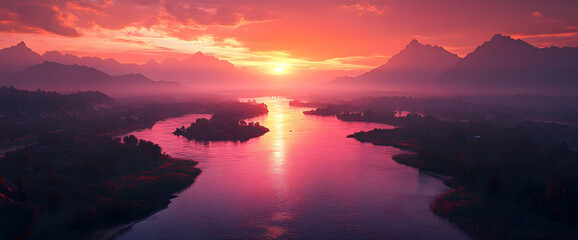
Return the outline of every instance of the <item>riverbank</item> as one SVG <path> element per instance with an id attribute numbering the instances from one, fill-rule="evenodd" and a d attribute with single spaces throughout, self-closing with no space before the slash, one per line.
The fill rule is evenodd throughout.
<path id="1" fill-rule="evenodd" d="M 375 145 L 392 146 L 415 153 L 392 156 L 393 160 L 401 164 L 453 177 L 443 182 L 453 189 L 436 198 L 430 205 L 432 211 L 437 215 L 449 220 L 474 239 L 575 239 L 578 235 L 578 223 L 576 219 L 578 208 L 574 203 L 578 200 L 577 169 L 577 162 L 573 160 L 578 154 L 570 151 L 574 147 L 566 145 L 576 134 L 576 129 L 554 124 L 521 122 L 507 126 L 502 126 L 486 122 L 431 122 L 430 124 L 414 125 L 393 129 L 376 129 L 366 132 L 358 132 L 348 136 L 363 142 L 369 142 Z"/>
<path id="2" fill-rule="evenodd" d="M 137 139 L 132 135 L 121 140 L 100 138 L 89 141 L 77 141 L 73 139 L 57 138 L 23 149 L 7 153 L 1 161 L 2 183 L 0 187 L 0 209 L 2 213 L 0 224 L 3 238 L 52 239 L 86 239 L 100 229 L 106 229 L 145 218 L 158 211 L 167 207 L 174 194 L 188 188 L 201 172 L 195 161 L 176 159 L 164 154 L 159 146 L 151 142 Z"/>
<path id="3" fill-rule="evenodd" d="M 258 121 L 271 130 L 267 134 L 244 143 L 224 142 L 211 142 L 206 144 L 175 137 L 171 133 L 178 126 L 185 125 L 202 116 L 190 115 L 160 122 L 151 129 L 134 132 L 135 136 L 159 143 L 169 154 L 177 156 L 204 156 L 200 161 L 204 171 L 192 187 L 182 192 L 166 209 L 134 226 L 116 239 L 123 240 L 156 238 L 161 239 L 181 239 L 190 236 L 200 239 L 265 239 L 274 237 L 282 239 L 361 239 L 378 239 L 386 237 L 396 239 L 468 239 L 464 233 L 445 220 L 432 214 L 428 207 L 430 199 L 440 194 L 440 189 L 446 189 L 441 181 L 428 175 L 383 159 L 400 152 L 392 148 L 388 152 L 381 148 L 342 137 L 359 129 L 371 129 L 385 126 L 381 124 L 352 122 L 344 122 L 332 117 L 327 118 L 306 116 L 301 112 L 306 109 L 288 106 L 288 99 L 270 98 L 256 99 L 268 105 L 269 113 L 246 121 Z M 408 177 L 417 181 L 407 181 Z"/>

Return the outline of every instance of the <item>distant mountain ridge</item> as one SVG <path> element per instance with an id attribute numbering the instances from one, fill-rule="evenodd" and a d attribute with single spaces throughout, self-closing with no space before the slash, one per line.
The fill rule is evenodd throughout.
<path id="1" fill-rule="evenodd" d="M 453 68 L 438 77 L 439 84 L 452 86 L 459 89 L 483 92 L 496 88 L 503 93 L 511 93 L 576 94 L 578 85 L 578 48 L 567 47 L 563 48 L 554 47 L 544 48 L 537 48 L 521 40 L 513 39 L 508 36 L 497 34 L 465 57 Z"/>
<path id="2" fill-rule="evenodd" d="M 5 48 L 0 50 L 0 72 L 18 72 L 32 65 L 42 63 L 43 61 L 42 56 L 28 48 L 25 43 L 22 41 L 13 47 Z"/>
<path id="3" fill-rule="evenodd" d="M 79 91 L 97 90 L 115 96 L 127 96 L 149 94 L 159 94 L 186 91 L 185 87 L 175 82 L 158 81 L 154 81 L 141 74 L 128 74 L 117 76 L 112 76 L 91 67 L 75 65 L 65 65 L 58 63 L 48 62 L 34 65 L 18 73 L 5 76 L 5 79 L 0 79 L 0 86 L 12 86 L 19 89 L 30 90 L 35 90 L 39 89 L 64 93 Z"/>
<path id="4" fill-rule="evenodd" d="M 229 62 L 221 59 L 198 52 L 183 60 L 171 59 L 166 59 L 161 62 L 151 60 L 144 64 L 124 63 L 120 63 L 114 59 L 102 59 L 95 57 L 79 57 L 69 54 L 65 54 L 55 51 L 49 51 L 42 55 L 42 58 L 48 61 L 56 62 L 66 64 L 75 64 L 93 67 L 112 75 L 116 75 L 134 73 L 139 73 L 156 80 L 161 80 L 176 81 L 191 86 L 216 84 L 230 82 L 236 80 L 244 80 L 248 79 L 247 74 L 237 68 Z"/>
<path id="5" fill-rule="evenodd" d="M 374 89 L 379 88 L 389 90 L 419 92 L 433 94 L 452 94 L 456 95 L 481 94 L 530 94 L 569 95 L 578 94 L 578 48 L 564 47 L 537 48 L 526 42 L 500 34 L 497 34 L 462 59 L 440 47 L 421 44 L 414 39 L 401 51 L 392 57 L 388 62 L 357 77 L 339 77 L 327 85 L 361 89 Z"/>
<path id="6" fill-rule="evenodd" d="M 439 71 L 444 69 L 448 69 L 454 66 L 460 59 L 457 55 L 449 52 L 442 47 L 419 43 L 416 39 L 413 39 L 404 49 L 397 54 L 391 57 L 391 59 L 385 64 L 371 71 L 402 70 L 408 70 L 419 69 L 435 71 Z"/>
<path id="7" fill-rule="evenodd" d="M 151 60 L 145 64 L 121 63 L 116 60 L 111 58 L 103 59 L 96 57 L 80 57 L 70 54 L 63 54 L 57 51 L 47 51 L 42 56 L 28 48 L 24 42 L 21 42 L 14 46 L 0 50 L 0 73 L 5 72 L 17 73 L 33 65 L 42 63 L 46 61 L 59 63 L 67 65 L 80 65 L 94 68 L 111 75 L 140 74 L 156 80 L 173 81 L 179 82 L 185 85 L 193 86 L 216 85 L 214 84 L 233 83 L 246 84 L 247 81 L 251 81 L 256 78 L 250 74 L 239 69 L 229 62 L 215 57 L 206 55 L 200 52 L 191 55 L 187 58 L 182 60 L 172 59 L 166 59 L 161 62 Z"/>
<path id="8" fill-rule="evenodd" d="M 496 34 L 465 57 L 461 58 L 439 46 L 434 46 L 413 40 L 401 51 L 390 58 L 388 62 L 356 77 L 339 77 L 323 85 L 323 89 L 380 90 L 434 94 L 455 94 L 459 95 L 480 94 L 524 94 L 573 95 L 578 94 L 578 48 L 564 47 L 537 48 L 526 42 L 500 34 Z M 137 91 L 139 82 L 147 86 L 140 89 L 155 91 L 151 86 L 164 86 L 157 88 L 164 93 L 178 82 L 203 92 L 207 85 L 230 88 L 267 85 L 260 78 L 239 69 L 229 62 L 198 52 L 183 60 L 169 59 L 159 62 L 152 60 L 144 64 L 121 63 L 113 59 L 103 59 L 95 57 L 80 57 L 51 50 L 41 55 L 29 49 L 23 41 L 9 48 L 0 49 L 0 85 L 13 84 L 15 79 L 22 79 L 21 84 L 28 89 L 63 90 L 66 81 L 74 83 L 71 87 L 83 87 L 76 90 L 101 90 L 114 95 L 112 87 L 101 88 L 105 85 L 117 87 L 131 87 L 130 92 Z M 49 77 L 63 88 L 37 80 L 33 81 L 27 78 L 42 75 L 26 73 L 27 68 L 41 64 L 47 60 L 65 65 L 78 65 L 87 66 L 109 76 L 99 77 L 100 73 L 90 73 L 82 78 L 78 73 L 75 78 L 56 79 L 59 74 L 46 72 L 45 78 Z M 83 88 L 91 85 L 90 78 L 98 82 L 95 89 Z M 66 68 L 68 74 L 74 74 L 74 70 Z M 149 78 L 169 81 L 153 81 Z M 34 87 L 33 82 L 40 85 Z M 87 84 L 81 85 L 82 80 Z"/>
<path id="9" fill-rule="evenodd" d="M 388 62 L 355 78 L 341 77 L 332 82 L 331 84 L 342 85 L 354 84 L 358 85 L 379 86 L 385 86 L 397 88 L 410 88 L 417 84 L 425 84 L 429 82 L 438 75 L 453 67 L 460 59 L 458 56 L 445 50 L 444 48 L 427 44 L 422 44 L 414 39 L 402 50 L 397 54 L 391 57 Z"/>

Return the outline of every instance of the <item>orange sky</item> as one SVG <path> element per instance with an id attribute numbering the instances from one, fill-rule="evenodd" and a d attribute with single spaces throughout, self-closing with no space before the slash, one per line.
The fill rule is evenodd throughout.
<path id="1" fill-rule="evenodd" d="M 283 67 L 282 74 L 300 71 L 365 70 L 385 63 L 390 56 L 398 52 L 414 37 L 424 43 L 439 45 L 456 54 L 463 56 L 496 33 L 511 35 L 540 47 L 549 46 L 578 46 L 578 0 L 541 1 L 529 0 L 498 1 L 450 0 L 443 1 L 415 0 L 362 1 L 352 0 L 134 0 L 1 0 L 0 5 L 0 47 L 8 47 L 23 40 L 35 51 L 42 53 L 48 50 L 57 50 L 82 56 L 114 57 L 122 62 L 147 62 L 150 58 L 160 60 L 169 57 L 182 58 L 189 54 L 201 51 L 229 61 L 240 67 L 273 74 Z"/>

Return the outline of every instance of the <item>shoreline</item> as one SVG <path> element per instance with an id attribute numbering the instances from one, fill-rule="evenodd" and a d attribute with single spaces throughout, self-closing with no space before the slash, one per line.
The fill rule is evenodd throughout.
<path id="1" fill-rule="evenodd" d="M 15 204 L 3 206 L 6 211 L 24 211 L 30 214 L 31 219 L 17 219 L 9 225 L 26 225 L 30 227 L 9 234 L 4 237 L 22 237 L 28 239 L 44 239 L 57 237 L 63 239 L 115 239 L 110 237 L 166 208 L 175 196 L 191 186 L 202 171 L 195 166 L 199 163 L 193 160 L 174 158 L 162 153 L 162 149 L 156 144 L 130 136 L 119 140 L 98 138 L 91 140 L 58 139 L 67 148 L 55 148 L 45 142 L 11 153 L 9 163 L 18 154 L 26 152 L 30 157 L 30 161 L 24 165 L 4 165 L 1 170 L 6 173 L 1 179 L 0 200 Z M 19 177 L 26 178 L 26 183 L 12 188 L 12 182 Z M 87 157 L 93 161 L 78 162 L 65 156 Z M 39 168 L 38 163 L 53 161 L 50 168 Z M 43 193 L 22 198 L 22 192 Z M 7 220 L 14 217 L 7 212 L 0 220 Z M 59 196 L 57 201 L 49 201 L 49 196 Z M 58 179 L 61 183 L 55 185 L 52 179 Z"/>
<path id="2" fill-rule="evenodd" d="M 430 170 L 419 166 L 424 164 L 419 160 L 418 153 L 413 152 L 403 153 L 397 154 L 392 156 L 392 159 L 397 163 L 418 169 L 422 171 L 435 178 L 442 180 L 445 185 L 453 189 L 457 188 L 460 186 L 449 185 L 447 180 L 450 180 L 454 177 L 439 173 L 433 170 Z"/>
<path id="3" fill-rule="evenodd" d="M 471 185 L 456 179 L 456 170 L 442 164 L 427 163 L 422 160 L 419 153 L 420 146 L 404 144 L 413 139 L 402 134 L 378 137 L 378 134 L 384 134 L 380 129 L 373 132 L 360 132 L 348 136 L 362 142 L 368 142 L 380 146 L 389 146 L 410 152 L 397 154 L 391 157 L 395 162 L 424 171 L 434 177 L 441 176 L 444 184 L 450 189 L 438 195 L 430 204 L 430 209 L 435 215 L 447 220 L 455 226 L 474 239 L 576 239 L 578 235 L 578 228 L 568 223 L 556 221 L 544 217 L 532 210 L 530 206 L 521 203 L 514 198 L 503 193 L 494 193 L 485 186 Z"/>

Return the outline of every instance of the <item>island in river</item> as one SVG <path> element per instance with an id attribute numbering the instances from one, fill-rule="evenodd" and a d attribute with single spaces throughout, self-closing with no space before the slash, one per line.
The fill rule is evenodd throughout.
<path id="1" fill-rule="evenodd" d="M 161 103 L 138 105 L 121 105 L 111 98 L 99 92 L 80 92 L 64 95 L 55 92 L 29 91 L 3 87 L 0 91 L 0 146 L 22 146 L 21 149 L 0 154 L 0 239 L 84 239 L 95 236 L 96 232 L 132 222 L 149 216 L 157 211 L 166 208 L 174 194 L 189 187 L 200 173 L 195 161 L 175 159 L 163 153 L 159 145 L 130 136 L 121 139 L 109 137 L 131 130 L 149 127 L 159 120 L 191 113 L 208 113 L 238 111 L 242 117 L 254 116 L 267 111 L 266 105 L 226 101 Z"/>
<path id="2" fill-rule="evenodd" d="M 177 136 L 182 136 L 190 140 L 205 141 L 239 141 L 243 142 L 256 137 L 263 135 L 269 131 L 269 129 L 263 126 L 261 126 L 259 122 L 247 122 L 243 120 L 239 120 L 238 114 L 232 113 L 217 113 L 212 116 L 211 119 L 199 118 L 187 128 L 183 126 L 172 133 Z"/>

